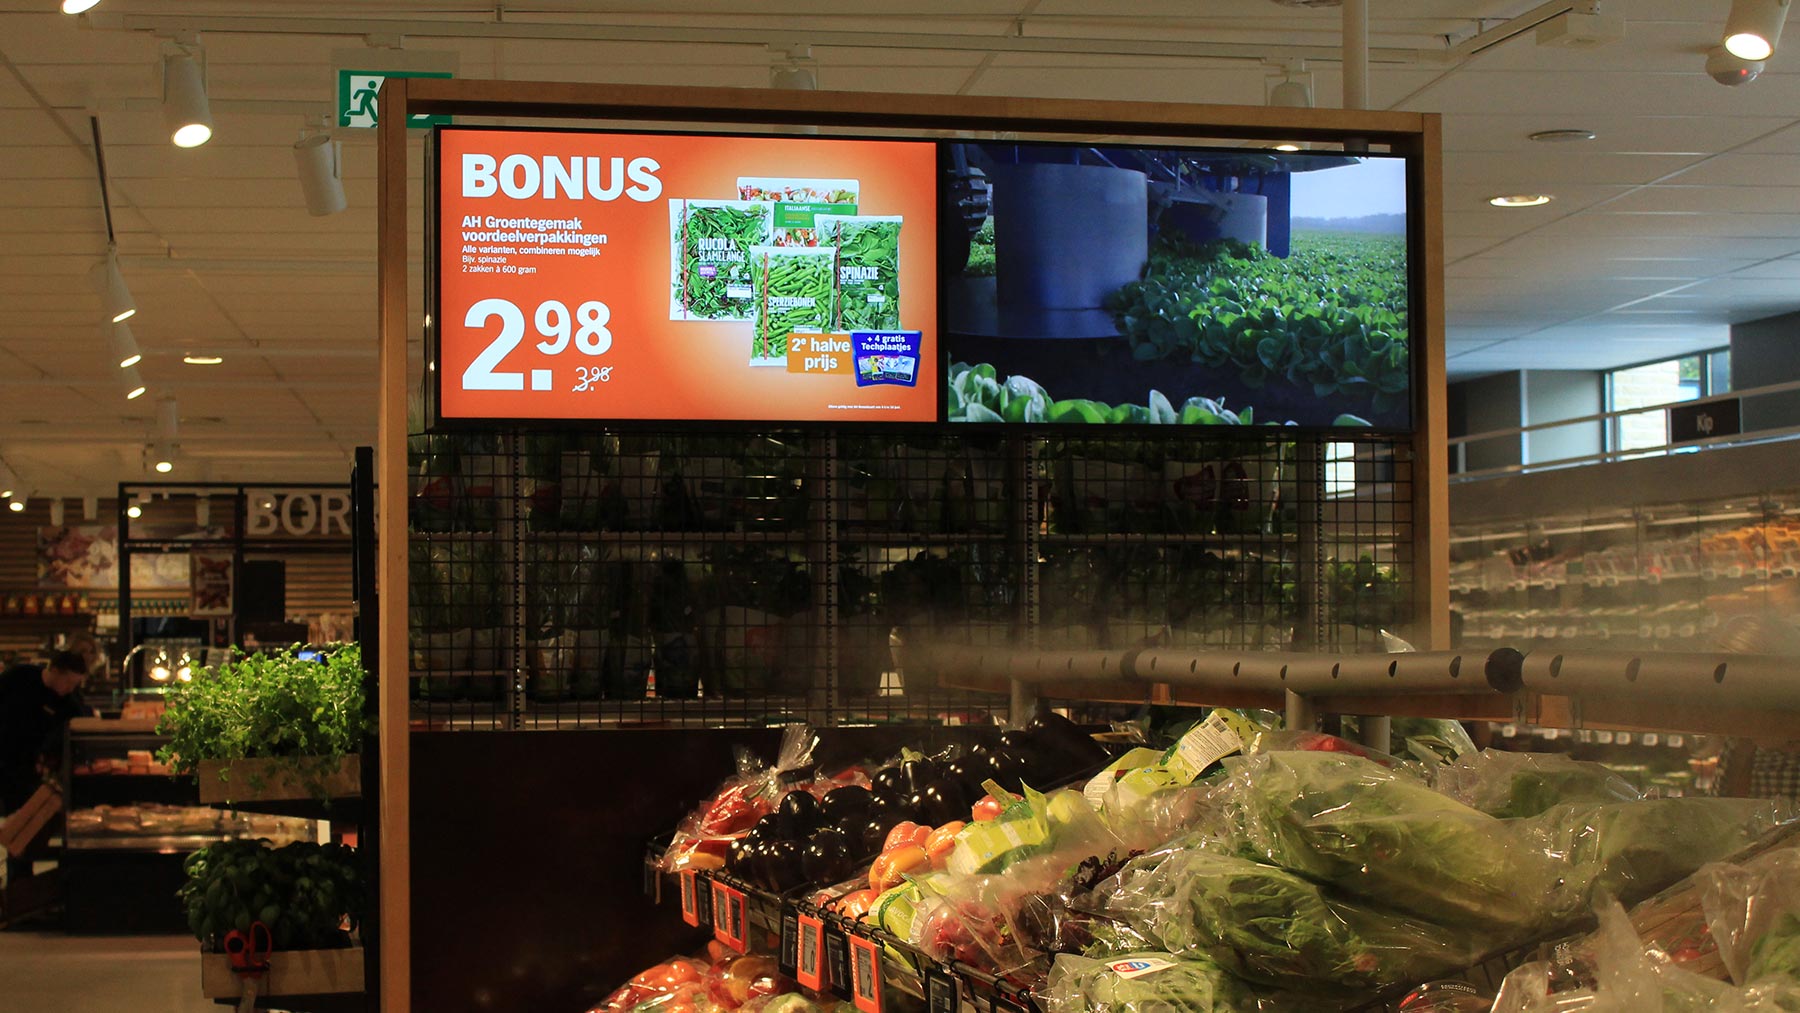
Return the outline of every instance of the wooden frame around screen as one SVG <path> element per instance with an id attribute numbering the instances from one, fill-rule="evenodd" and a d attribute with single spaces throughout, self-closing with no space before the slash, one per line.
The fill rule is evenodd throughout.
<path id="1" fill-rule="evenodd" d="M 1412 513 L 1417 646 L 1426 650 L 1448 649 L 1448 510 L 1444 341 L 1441 126 L 1437 114 L 1402 112 L 872 93 L 389 78 L 380 95 L 378 192 L 379 310 L 378 544 L 381 803 L 380 807 L 379 982 L 382 1009 L 388 1013 L 411 1011 L 410 773 L 408 603 L 407 343 L 408 339 L 408 115 L 424 113 L 500 117 L 935 129 L 1017 130 L 1022 132 L 1336 141 L 1359 137 L 1418 159 L 1423 259 L 1413 332 L 1414 402 Z"/>

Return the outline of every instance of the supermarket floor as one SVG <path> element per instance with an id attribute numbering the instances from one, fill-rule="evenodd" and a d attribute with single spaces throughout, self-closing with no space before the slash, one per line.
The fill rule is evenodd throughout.
<path id="1" fill-rule="evenodd" d="M 177 936 L 96 937 L 22 931 L 0 932 L 0 1008 L 10 1013 L 217 1013 L 222 1009 L 200 995 L 195 947 L 192 938 Z"/>

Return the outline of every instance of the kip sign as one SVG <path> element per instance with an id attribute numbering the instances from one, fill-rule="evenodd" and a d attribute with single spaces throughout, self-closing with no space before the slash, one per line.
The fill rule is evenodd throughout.
<path id="1" fill-rule="evenodd" d="M 251 538 L 352 538 L 350 495 L 348 491 L 308 491 L 260 490 L 247 493 L 245 521 L 245 536 Z"/>

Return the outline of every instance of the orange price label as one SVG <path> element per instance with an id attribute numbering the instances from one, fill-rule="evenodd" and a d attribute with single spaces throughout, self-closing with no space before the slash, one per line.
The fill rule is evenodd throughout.
<path id="1" fill-rule="evenodd" d="M 787 372 L 795 374 L 822 375 L 852 375 L 852 342 L 848 333 L 790 334 L 788 347 Z"/>

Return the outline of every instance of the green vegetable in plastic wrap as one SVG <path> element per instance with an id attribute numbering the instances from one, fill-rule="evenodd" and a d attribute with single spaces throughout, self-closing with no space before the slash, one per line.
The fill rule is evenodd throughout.
<path id="1" fill-rule="evenodd" d="M 1167 953 L 1135 952 L 1100 960 L 1065 954 L 1057 956 L 1041 999 L 1046 1013 L 1240 1013 L 1265 1009 L 1292 1008 L 1264 1005 L 1244 984 L 1210 961 L 1175 958 Z"/>
<path id="2" fill-rule="evenodd" d="M 797 332 L 818 333 L 828 329 L 831 317 L 833 249 L 826 247 L 759 247 L 754 252 L 753 262 L 755 325 L 751 357 L 751 365 L 785 365 L 790 335 Z"/>
<path id="3" fill-rule="evenodd" d="M 752 316 L 750 251 L 771 241 L 771 206 L 762 202 L 679 200 L 670 200 L 673 262 L 672 319 L 723 320 L 748 320 Z"/>
<path id="4" fill-rule="evenodd" d="M 841 331 L 866 330 L 894 330 L 900 328 L 899 247 L 902 219 L 897 216 L 853 216 L 819 215 L 815 218 L 824 244 L 836 247 L 836 288 L 833 315 L 835 329 Z"/>
<path id="5" fill-rule="evenodd" d="M 1747 981 L 1755 982 L 1767 977 L 1780 975 L 1800 982 L 1800 916 L 1790 913 L 1781 917 L 1751 948 L 1747 974 Z"/>
<path id="6" fill-rule="evenodd" d="M 1184 958 L 1207 958 L 1250 982 L 1335 996 L 1430 980 L 1477 962 L 1493 941 L 1334 895 L 1331 891 L 1286 870 L 1210 851 L 1192 841 L 1176 841 L 1162 851 L 1133 860 L 1119 874 L 1105 906 L 1105 915 L 1120 919 L 1154 945 Z"/>

